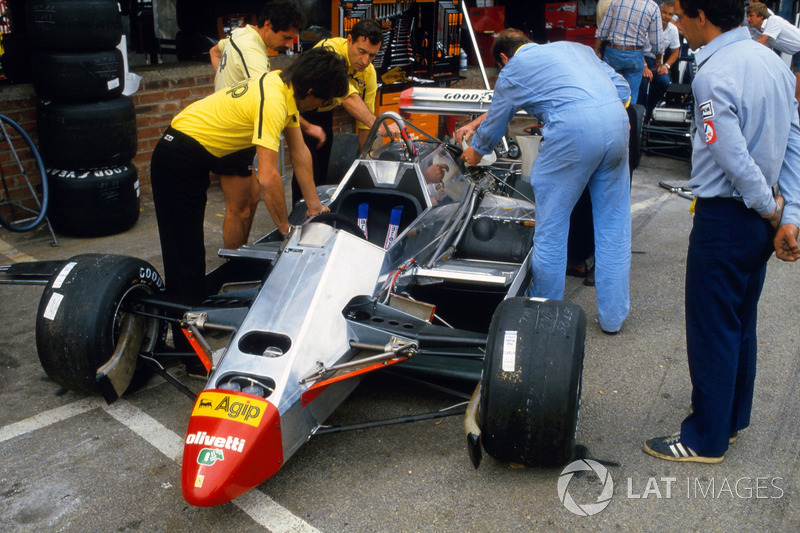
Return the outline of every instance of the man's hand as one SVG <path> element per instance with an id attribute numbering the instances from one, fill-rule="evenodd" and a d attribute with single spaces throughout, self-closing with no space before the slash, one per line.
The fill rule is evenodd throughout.
<path id="1" fill-rule="evenodd" d="M 658 67 L 657 75 L 661 75 L 668 74 L 670 70 L 670 67 L 666 64 L 662 64 L 662 65 Z"/>
<path id="2" fill-rule="evenodd" d="M 798 235 L 800 232 L 800 228 L 793 224 L 784 224 L 778 228 L 774 241 L 776 256 L 783 261 L 793 262 L 800 259 L 800 247 L 798 247 Z"/>
<path id="3" fill-rule="evenodd" d="M 382 136 L 386 135 L 388 129 L 389 135 L 395 139 L 399 139 L 401 135 L 400 130 L 397 124 L 392 122 L 391 124 L 384 122 L 382 126 L 383 127 L 378 130 L 378 134 Z"/>
<path id="4" fill-rule="evenodd" d="M 483 156 L 475 151 L 475 150 L 471 145 L 463 152 L 461 157 L 467 164 L 472 165 L 477 165 L 481 160 Z"/>
<path id="5" fill-rule="evenodd" d="M 782 217 L 783 210 L 785 203 L 783 196 L 779 195 L 775 197 L 776 206 L 772 214 L 768 216 L 761 216 L 765 219 L 771 224 L 773 228 L 777 231 L 781 221 Z"/>
<path id="6" fill-rule="evenodd" d="M 647 82 L 652 82 L 653 78 L 653 71 L 651 70 L 647 67 L 645 67 L 643 71 L 643 77 L 649 81 Z"/>
<path id="7" fill-rule="evenodd" d="M 306 122 L 304 127 L 301 121 L 301 128 L 304 133 L 309 136 L 318 140 L 315 148 L 320 149 L 326 140 L 326 135 L 324 129 L 320 126 Z"/>
<path id="8" fill-rule="evenodd" d="M 456 144 L 461 144 L 462 141 L 470 139 L 478 128 L 471 122 L 459 128 L 455 131 L 454 138 Z"/>
<path id="9" fill-rule="evenodd" d="M 318 215 L 322 213 L 327 213 L 331 211 L 327 206 L 320 203 L 319 206 L 313 209 L 309 206 L 307 209 L 306 218 L 310 218 L 310 217 Z"/>

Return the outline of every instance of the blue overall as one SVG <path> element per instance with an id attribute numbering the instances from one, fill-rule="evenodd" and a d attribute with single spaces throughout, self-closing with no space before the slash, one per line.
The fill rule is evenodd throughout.
<path id="1" fill-rule="evenodd" d="M 773 249 L 774 230 L 764 218 L 774 211 L 773 187 L 777 184 L 786 200 L 782 223 L 800 224 L 800 127 L 794 91 L 795 78 L 774 52 L 752 41 L 746 28 L 737 28 L 715 38 L 695 55 L 699 69 L 692 85 L 695 103 L 695 119 L 698 128 L 693 142 L 692 175 L 689 185 L 698 198 L 688 250 L 686 272 L 686 328 L 688 361 L 692 385 L 692 413 L 681 424 L 681 441 L 700 455 L 717 458 L 726 452 L 730 434 L 749 426 L 756 369 L 757 341 L 757 306 L 765 277 L 767 260 Z"/>
<path id="2" fill-rule="evenodd" d="M 516 110 L 521 107 L 544 123 L 542 140 L 530 177 L 536 200 L 536 228 L 533 240 L 532 267 L 533 281 L 531 296 L 562 300 L 564 294 L 570 212 L 588 183 L 592 203 L 595 241 L 597 303 L 600 323 L 604 331 L 618 331 L 628 314 L 630 305 L 629 283 L 631 230 L 630 219 L 628 148 L 628 118 L 622 102 L 628 102 L 630 91 L 627 83 L 607 65 L 601 62 L 589 47 L 571 42 L 557 42 L 546 45 L 529 44 L 520 48 L 501 71 L 497 80 L 490 110 L 475 134 L 472 145 L 479 154 L 488 154 L 501 138 Z"/>

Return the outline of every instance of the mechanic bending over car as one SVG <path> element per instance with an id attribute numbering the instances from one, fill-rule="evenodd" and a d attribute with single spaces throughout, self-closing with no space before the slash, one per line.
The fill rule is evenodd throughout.
<path id="1" fill-rule="evenodd" d="M 323 136 L 309 134 L 304 127 L 303 137 L 312 154 L 315 181 L 318 186 L 327 183 L 328 167 L 333 139 L 333 110 L 340 105 L 355 119 L 359 138 L 359 149 L 363 148 L 370 129 L 376 118 L 374 114 L 377 89 L 377 75 L 372 63 L 381 47 L 383 35 L 379 24 L 373 19 L 365 19 L 356 23 L 345 38 L 340 37 L 321 40 L 315 47 L 323 47 L 333 51 L 346 60 L 349 77 L 349 90 L 345 96 L 328 103 L 317 110 L 303 111 L 302 118 L 312 124 L 322 128 Z M 392 136 L 400 137 L 399 127 L 393 123 L 385 122 L 384 126 Z M 300 194 L 299 185 L 296 179 L 292 181 L 292 202 L 298 201 Z"/>
<path id="2" fill-rule="evenodd" d="M 296 0 L 273 0 L 265 4 L 257 18 L 257 26 L 249 25 L 234 30 L 229 38 L 223 39 L 209 50 L 211 63 L 215 71 L 215 92 L 250 78 L 256 78 L 270 70 L 268 50 L 279 52 L 286 51 L 306 25 L 306 18 Z M 219 175 L 220 186 L 225 198 L 225 211 L 222 234 L 225 248 L 234 249 L 247 243 L 253 220 L 260 198 L 260 188 L 253 171 L 253 162 L 256 151 L 255 145 L 221 158 L 211 171 Z"/>
<path id="3" fill-rule="evenodd" d="M 258 164 L 257 177 L 264 201 L 273 220 L 282 234 L 287 234 L 290 228 L 286 209 L 282 179 L 277 164 L 282 131 L 306 202 L 308 214 L 315 215 L 328 210 L 320 201 L 313 182 L 311 156 L 302 139 L 299 126 L 299 111 L 312 109 L 347 93 L 348 79 L 345 62 L 334 52 L 319 48 L 298 55 L 286 69 L 263 74 L 257 78 L 245 81 L 191 104 L 174 118 L 155 148 L 151 160 L 151 180 L 161 246 L 167 292 L 185 302 L 198 302 L 204 297 L 205 253 L 203 225 L 210 171 L 222 157 L 252 145 L 256 146 Z"/>
<path id="4" fill-rule="evenodd" d="M 491 152 L 505 132 L 517 109 L 521 108 L 544 123 L 538 155 L 533 164 L 530 179 L 536 202 L 536 229 L 533 239 L 531 296 L 563 300 L 570 213 L 588 184 L 592 203 L 596 252 L 596 285 L 600 327 L 608 334 L 617 333 L 628 314 L 630 305 L 629 279 L 631 235 L 628 150 L 629 121 L 625 108 L 630 99 L 630 89 L 624 79 L 596 57 L 591 48 L 574 42 L 557 42 L 545 45 L 533 44 L 520 30 L 506 29 L 499 34 L 492 48 L 492 55 L 501 69 L 495 85 L 493 98 L 489 111 L 456 131 L 456 143 L 473 133 L 472 144 L 461 156 L 469 164 L 477 164 L 483 156 Z"/>

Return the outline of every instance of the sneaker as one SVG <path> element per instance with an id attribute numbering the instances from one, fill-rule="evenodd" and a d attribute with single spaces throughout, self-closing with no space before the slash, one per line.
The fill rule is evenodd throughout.
<path id="1" fill-rule="evenodd" d="M 679 434 L 669 436 L 654 438 L 646 441 L 643 446 L 643 451 L 648 454 L 661 459 L 673 461 L 686 462 L 694 462 L 714 464 L 721 462 L 725 456 L 713 457 L 707 457 L 698 455 L 695 451 L 681 442 Z"/>

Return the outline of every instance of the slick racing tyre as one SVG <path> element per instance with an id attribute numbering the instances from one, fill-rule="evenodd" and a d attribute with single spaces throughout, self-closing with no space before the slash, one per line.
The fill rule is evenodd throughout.
<path id="1" fill-rule="evenodd" d="M 578 305 L 556 300 L 541 301 L 525 298 L 510 298 L 501 303 L 495 312 L 490 326 L 482 376 L 478 418 L 483 446 L 487 453 L 499 460 L 527 465 L 552 467 L 566 464 L 574 455 L 583 363 L 586 316 Z"/>
<path id="2" fill-rule="evenodd" d="M 48 168 L 47 177 L 51 192 L 51 200 L 48 212 L 48 217 L 55 231 L 63 235 L 82 237 L 92 237 L 116 234 L 128 230 L 137 222 L 140 213 L 139 198 L 139 185 L 136 168 L 131 165 L 108 168 L 76 171 Z"/>
<path id="3" fill-rule="evenodd" d="M 117 0 L 27 0 L 26 10 L 27 26 L 33 46 L 44 49 L 66 51 L 89 51 L 115 48 L 120 42 L 123 33 L 122 18 Z"/>
<path id="4" fill-rule="evenodd" d="M 627 109 L 630 125 L 629 150 L 629 163 L 630 171 L 633 172 L 638 166 L 641 159 L 642 143 L 642 139 L 644 123 L 645 110 L 644 106 L 637 104 L 630 104 Z"/>
<path id="5" fill-rule="evenodd" d="M 31 59 L 36 67 L 32 72 L 33 84 L 36 93 L 42 98 L 66 103 L 71 102 L 89 102 L 112 99 L 121 95 L 124 88 L 124 65 L 121 51 L 114 48 L 107 51 L 78 53 L 57 52 L 34 50 Z"/>
<path id="6" fill-rule="evenodd" d="M 39 304 L 36 323 L 36 345 L 42 367 L 51 379 L 68 390 L 90 394 L 99 392 L 95 377 L 97 369 L 109 360 L 115 349 L 122 321 L 129 309 L 140 306 L 135 303 L 136 298 L 156 294 L 163 290 L 163 281 L 156 269 L 141 259 L 107 254 L 84 254 L 69 259 L 61 270 L 47 284 Z M 163 341 L 163 321 L 142 318 L 137 327 L 144 327 L 144 335 L 139 352 L 151 352 Z M 142 375 L 148 374 L 148 369 L 139 358 L 132 384 L 143 383 Z"/>
<path id="7" fill-rule="evenodd" d="M 137 129 L 134 103 L 127 96 L 121 96 L 111 100 L 88 103 L 60 103 L 46 100 L 40 101 L 37 107 L 37 126 L 41 153 L 46 164 L 51 167 L 71 169 L 84 169 L 108 167 L 128 164 L 135 156 L 137 149 Z"/>

